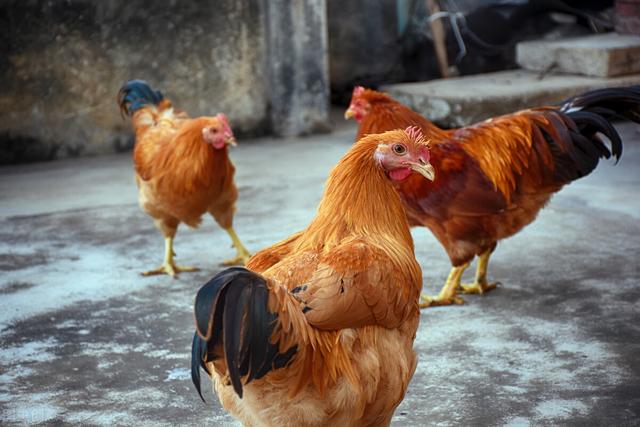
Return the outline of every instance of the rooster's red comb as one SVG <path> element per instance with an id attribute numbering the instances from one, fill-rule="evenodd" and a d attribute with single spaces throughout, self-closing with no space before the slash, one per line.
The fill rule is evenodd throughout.
<path id="1" fill-rule="evenodd" d="M 421 129 L 417 126 L 410 126 L 405 129 L 405 132 L 408 136 L 412 140 L 417 143 L 428 144 L 428 142 L 425 137 Z"/>
<path id="2" fill-rule="evenodd" d="M 222 122 L 227 125 L 229 124 L 227 116 L 223 113 L 218 113 L 216 117 Z"/>
<path id="3" fill-rule="evenodd" d="M 363 86 L 358 86 L 354 87 L 352 95 L 353 98 L 361 96 L 364 93 L 365 89 Z"/>

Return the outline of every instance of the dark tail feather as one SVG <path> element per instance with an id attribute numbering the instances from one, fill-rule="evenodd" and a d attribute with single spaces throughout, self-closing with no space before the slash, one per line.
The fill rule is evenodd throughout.
<path id="1" fill-rule="evenodd" d="M 255 379 L 261 378 L 271 370 L 284 367 L 296 352 L 295 346 L 282 353 L 278 352 L 279 344 L 270 342 L 278 314 L 269 312 L 268 307 L 269 293 L 265 279 L 261 276 L 244 268 L 237 267 L 228 269 L 218 274 L 200 289 L 196 297 L 195 304 L 196 333 L 193 340 L 191 370 L 192 380 L 201 398 L 200 377 L 199 368 L 203 367 L 207 372 L 206 363 L 223 356 L 231 382 L 238 396 L 242 398 L 243 390 L 242 378 L 245 385 Z M 213 350 L 218 348 L 218 354 Z"/>
<path id="2" fill-rule="evenodd" d="M 210 374 L 204 362 L 207 358 L 207 344 L 196 332 L 193 337 L 192 348 L 192 354 L 191 379 L 201 399 L 205 402 L 201 392 L 200 367 L 201 367 Z"/>
<path id="3" fill-rule="evenodd" d="M 625 119 L 640 123 L 640 85 L 627 87 L 610 88 L 595 90 L 576 96 L 565 101 L 559 110 L 572 119 L 577 126 L 581 134 L 590 139 L 594 138 L 596 133 L 601 133 L 608 138 L 611 143 L 611 153 L 618 161 L 622 153 L 622 143 L 619 135 L 611 124 L 611 120 Z"/>
<path id="4" fill-rule="evenodd" d="M 564 151 L 564 158 L 561 162 L 563 166 L 556 172 L 563 175 L 557 179 L 569 181 L 577 179 L 590 173 L 596 166 L 600 158 L 608 158 L 612 156 L 618 161 L 622 154 L 623 145 L 619 134 L 611 122 L 617 119 L 627 119 L 640 124 L 640 86 L 633 86 L 624 88 L 611 88 L 595 90 L 570 98 L 563 103 L 559 111 L 569 120 L 570 126 L 569 132 L 573 148 L 571 152 Z M 605 145 L 600 135 L 604 136 L 610 141 L 610 146 Z M 572 158 L 570 162 L 566 161 L 568 157 Z"/>
<path id="5" fill-rule="evenodd" d="M 634 110 L 636 113 L 640 111 L 640 85 L 635 86 L 607 88 L 594 90 L 575 96 L 564 101 L 561 107 L 561 112 L 566 113 L 577 108 L 582 110 L 589 109 L 596 107 L 603 107 L 608 108 L 618 113 L 624 112 L 624 110 Z"/>
<path id="6" fill-rule="evenodd" d="M 140 80 L 130 80 L 120 88 L 117 99 L 122 115 L 131 115 L 137 110 L 147 105 L 156 105 L 165 98 L 160 91 L 153 91 L 146 81 Z"/>

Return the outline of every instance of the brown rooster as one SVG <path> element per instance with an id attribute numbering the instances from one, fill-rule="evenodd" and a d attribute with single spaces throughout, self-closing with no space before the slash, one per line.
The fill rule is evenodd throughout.
<path id="1" fill-rule="evenodd" d="M 384 93 L 356 86 L 345 118 L 354 118 L 359 122 L 358 139 L 367 134 L 416 125 L 420 127 L 431 144 L 431 161 L 438 174 L 433 182 L 412 177 L 396 185 L 401 195 L 411 225 L 421 225 L 429 228 L 447 251 L 453 267 L 438 297 L 424 297 L 421 307 L 464 303 L 456 294 L 457 289 L 467 293 L 482 293 L 496 286 L 487 279 L 488 260 L 499 240 L 512 236 L 534 220 L 553 194 L 572 181 L 589 174 L 596 166 L 600 158 L 621 157 L 622 143 L 610 120 L 617 117 L 624 117 L 640 123 L 640 86 L 627 88 L 613 88 L 592 91 L 568 100 L 559 107 L 546 107 L 531 109 L 491 119 L 464 128 L 444 130 Z M 474 284 L 460 285 L 461 275 L 477 254 L 479 257 Z M 610 149 L 602 142 L 601 133 L 610 141 Z"/>
<path id="2" fill-rule="evenodd" d="M 416 367 L 416 357 L 413 346 L 419 319 L 418 303 L 422 279 L 420 267 L 415 258 L 412 238 L 400 199 L 391 182 L 404 180 L 414 175 L 420 179 L 433 178 L 428 149 L 418 129 L 400 130 L 369 136 L 353 146 L 332 171 L 315 217 L 305 230 L 253 256 L 246 267 L 224 270 L 201 288 L 195 300 L 196 331 L 192 349 L 192 379 L 200 394 L 200 366 L 210 374 L 222 405 L 246 425 L 282 425 L 355 426 L 388 425 L 395 409 L 402 399 Z"/>
<path id="3" fill-rule="evenodd" d="M 182 222 L 192 227 L 198 226 L 204 213 L 209 212 L 220 226 L 229 234 L 237 251 L 237 256 L 225 264 L 245 263 L 250 255 L 239 239 L 232 226 L 235 204 L 238 194 L 233 179 L 235 169 L 228 156 L 227 146 L 236 144 L 227 119 L 222 113 L 212 117 L 189 118 L 186 113 L 174 109 L 170 101 L 164 98 L 160 92 L 152 90 L 145 81 L 131 79 L 118 92 L 118 103 L 123 114 L 132 116 L 136 139 L 134 151 L 134 160 L 140 207 L 152 217 L 165 238 L 165 252 L 162 267 L 142 273 L 143 275 L 166 274 L 173 276 L 180 272 L 198 270 L 193 267 L 177 266 L 174 261 L 173 242 L 178 226 Z"/>

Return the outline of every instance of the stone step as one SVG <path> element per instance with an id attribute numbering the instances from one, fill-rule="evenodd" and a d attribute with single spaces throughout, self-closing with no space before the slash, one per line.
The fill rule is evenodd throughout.
<path id="1" fill-rule="evenodd" d="M 602 77 L 610 77 L 640 72 L 640 36 L 611 33 L 602 34 L 556 40 L 538 40 L 519 43 L 516 48 L 516 62 L 524 69 L 535 71 L 542 71 L 549 70 L 556 72 Z"/>
<path id="2" fill-rule="evenodd" d="M 404 83 L 385 86 L 380 89 L 419 112 L 432 121 L 444 127 L 456 127 L 468 125 L 495 116 L 511 113 L 522 109 L 557 104 L 567 98 L 594 89 L 621 86 L 640 85 L 640 74 L 611 78 L 601 78 L 567 75 L 547 75 L 541 79 L 539 73 L 522 70 L 511 70 L 492 73 L 414 83 Z"/>

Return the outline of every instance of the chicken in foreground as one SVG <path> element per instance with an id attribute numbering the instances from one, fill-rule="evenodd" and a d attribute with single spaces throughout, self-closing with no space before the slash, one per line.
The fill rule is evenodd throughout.
<path id="1" fill-rule="evenodd" d="M 136 138 L 134 153 L 134 161 L 141 208 L 153 218 L 158 229 L 163 233 L 165 240 L 165 251 L 163 264 L 159 268 L 141 273 L 145 275 L 166 274 L 173 276 L 180 272 L 197 271 L 194 267 L 178 266 L 174 260 L 173 242 L 179 223 L 184 223 L 191 227 L 199 226 L 203 214 L 209 212 L 220 226 L 228 233 L 237 252 L 236 257 L 224 263 L 229 265 L 247 262 L 250 255 L 239 239 L 233 228 L 233 217 L 238 193 L 233 178 L 235 169 L 228 156 L 227 145 L 237 145 L 227 119 L 222 113 L 212 117 L 189 118 L 187 114 L 173 108 L 172 104 L 158 91 L 153 91 L 146 82 L 139 80 L 130 80 L 118 92 L 118 103 L 122 113 L 131 116 Z"/>
<path id="2" fill-rule="evenodd" d="M 303 425 L 344 426 L 389 425 L 393 412 L 404 396 L 416 366 L 416 357 L 413 346 L 420 315 L 418 304 L 422 280 L 421 269 L 415 258 L 412 238 L 400 199 L 391 182 L 404 180 L 414 175 L 420 179 L 433 179 L 434 171 L 429 162 L 429 149 L 417 128 L 406 131 L 398 130 L 367 137 L 352 147 L 331 172 L 315 217 L 306 229 L 254 255 L 245 268 L 233 268 L 221 272 L 199 290 L 195 302 L 196 331 L 192 349 L 192 379 L 200 394 L 200 366 L 210 374 L 222 405 L 245 425 L 299 426 Z"/>
<path id="3" fill-rule="evenodd" d="M 481 294 L 495 287 L 487 278 L 488 261 L 499 240 L 512 236 L 533 221 L 552 196 L 565 185 L 590 173 L 602 158 L 619 158 L 622 152 L 622 142 L 610 120 L 624 118 L 640 123 L 640 86 L 625 88 L 614 88 L 591 91 L 568 100 L 559 107 L 534 108 L 495 118 L 463 128 L 443 130 L 386 94 L 356 86 L 345 118 L 354 118 L 359 122 L 358 139 L 368 134 L 414 125 L 419 126 L 431 144 L 431 159 L 438 176 L 433 182 L 412 177 L 396 185 L 405 206 L 410 224 L 428 227 L 445 248 L 452 263 L 452 269 L 439 295 L 435 297 L 423 296 L 421 307 L 464 303 L 456 291 Z M 476 255 L 479 256 L 474 284 L 460 285 L 462 274 Z M 602 135 L 610 141 L 610 148 L 605 145 Z"/>

